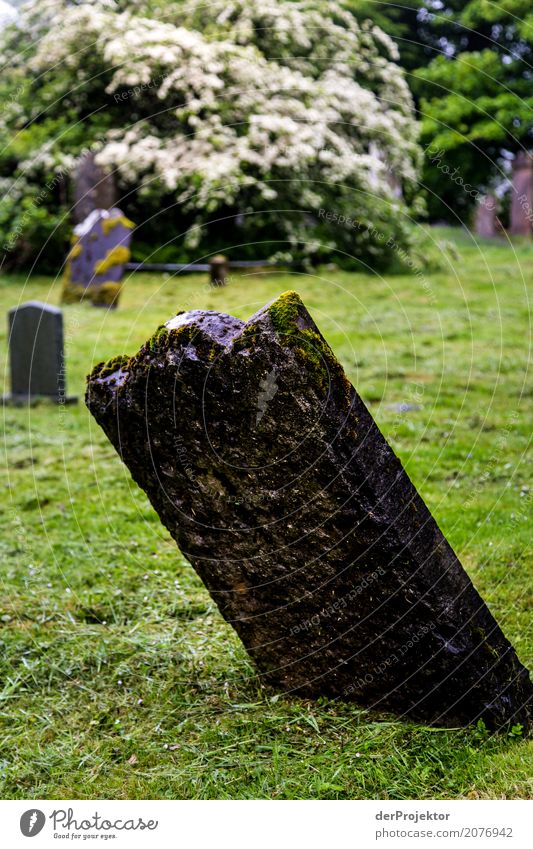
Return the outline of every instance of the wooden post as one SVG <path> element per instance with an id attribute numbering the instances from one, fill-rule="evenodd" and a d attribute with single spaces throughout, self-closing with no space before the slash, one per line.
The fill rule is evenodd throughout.
<path id="1" fill-rule="evenodd" d="M 227 284 L 228 276 L 228 259 L 223 255 L 216 255 L 210 259 L 210 282 L 212 286 L 224 286 Z"/>

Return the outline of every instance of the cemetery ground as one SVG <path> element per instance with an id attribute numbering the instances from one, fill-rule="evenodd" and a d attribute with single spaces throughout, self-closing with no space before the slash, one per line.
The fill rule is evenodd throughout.
<path id="1" fill-rule="evenodd" d="M 531 563 L 528 559 L 528 517 L 531 505 L 526 466 L 532 409 L 531 383 L 525 384 L 530 335 L 527 283 L 533 275 L 533 245 L 473 244 L 467 235 L 453 233 L 460 254 L 444 269 L 422 278 L 413 274 L 375 275 L 325 270 L 309 275 L 276 271 L 232 275 L 226 288 L 208 289 L 205 275 L 136 274 L 127 279 L 118 310 L 109 312 L 83 304 L 64 307 L 68 392 L 80 396 L 79 406 L 64 407 L 3 408 L 5 481 L 2 501 L 1 702 L 0 792 L 4 798 L 525 798 L 531 796 L 531 749 L 518 730 L 492 737 L 481 727 L 466 729 L 428 728 L 333 701 L 310 702 L 263 689 L 232 629 L 225 624 L 191 567 L 185 561 L 82 402 L 85 376 L 96 362 L 119 353 L 134 353 L 162 322 L 183 308 L 217 309 L 245 318 L 282 291 L 295 288 L 300 294 L 522 660 L 531 669 Z M 61 280 L 12 276 L 0 281 L 1 312 L 29 298 L 59 304 Z M 8 345 L 2 325 L 1 357 L 4 373 Z M 422 407 L 403 413 L 387 406 L 404 403 Z"/>

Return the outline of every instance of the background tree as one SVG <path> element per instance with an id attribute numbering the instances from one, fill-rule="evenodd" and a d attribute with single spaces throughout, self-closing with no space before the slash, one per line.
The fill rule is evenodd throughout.
<path id="1" fill-rule="evenodd" d="M 421 181 L 427 186 L 426 203 L 431 219 L 445 219 L 453 223 L 468 218 L 479 194 L 504 185 L 513 155 L 518 151 L 532 146 L 533 51 L 533 7 L 530 0 L 505 0 L 497 4 L 489 0 L 405 0 L 401 3 L 383 3 L 370 0 L 350 0 L 349 7 L 358 19 L 371 18 L 389 34 L 399 48 L 399 63 L 405 68 L 422 124 L 422 143 L 427 152 Z"/>
<path id="2" fill-rule="evenodd" d="M 469 216 L 477 192 L 487 192 L 506 177 L 505 165 L 517 151 L 531 147 L 533 140 L 533 11 L 530 0 L 504 0 L 498 4 L 484 0 L 447 0 L 431 21 L 431 28 L 444 52 L 425 67 L 418 69 L 413 85 L 422 117 L 422 142 L 427 151 L 423 180 L 434 194 L 428 193 L 428 208 L 432 217 L 457 221 L 454 212 L 462 218 Z M 459 180 L 471 188 L 462 190 Z M 455 179 L 446 178 L 453 173 Z"/>
<path id="3" fill-rule="evenodd" d="M 433 29 L 425 0 L 403 0 L 397 3 L 383 2 L 376 0 L 347 0 L 346 5 L 360 22 L 370 20 L 391 37 L 399 50 L 399 64 L 406 70 L 408 83 L 413 71 L 425 65 L 433 58 L 438 47 L 438 35 Z"/>
<path id="4" fill-rule="evenodd" d="M 412 99 L 390 38 L 371 22 L 361 23 L 338 3 L 317 1 L 246 0 L 176 3 L 40 0 L 24 7 L 17 24 L 3 38 L 5 72 L 0 93 L 6 105 L 0 122 L 0 173 L 4 197 L 0 205 L 0 234 L 16 246 L 6 256 L 58 263 L 57 245 L 68 228 L 69 199 L 61 195 L 83 150 L 97 150 L 99 162 L 116 172 L 128 215 L 142 225 L 133 244 L 138 257 L 169 241 L 156 258 L 188 260 L 235 242 L 245 244 L 254 257 L 278 255 L 313 261 L 350 254 L 378 266 L 409 242 L 409 216 L 415 213 L 419 152 Z"/>

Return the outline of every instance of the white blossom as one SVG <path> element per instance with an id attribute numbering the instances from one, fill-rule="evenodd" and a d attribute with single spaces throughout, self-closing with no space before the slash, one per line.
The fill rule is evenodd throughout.
<path id="1" fill-rule="evenodd" d="M 59 66 L 69 68 L 68 80 L 91 80 L 96 66 L 106 79 L 105 91 L 120 118 L 96 145 L 98 163 L 117 170 L 123 183 L 147 192 L 157 182 L 200 220 L 204 214 L 232 204 L 245 210 L 254 207 L 283 201 L 305 210 L 320 205 L 325 192 L 341 195 L 350 188 L 386 199 L 391 198 L 390 173 L 399 181 L 416 181 L 419 155 L 412 101 L 402 72 L 394 62 L 396 49 L 391 39 L 372 24 L 362 26 L 337 2 L 265 0 L 215 0 L 163 6 L 168 13 L 159 21 L 143 13 L 143 2 L 129 4 L 125 11 L 112 0 L 89 0 L 73 5 L 63 0 L 38 0 L 25 6 L 16 25 L 36 37 L 37 49 L 27 64 L 34 75 L 52 75 Z M 51 146 L 23 166 L 28 169 L 59 164 Z M 136 86 L 142 92 L 144 112 L 132 127 L 128 116 Z M 294 222 L 286 221 L 289 239 L 297 238 Z M 63 154 L 63 163 L 70 168 L 75 160 Z"/>

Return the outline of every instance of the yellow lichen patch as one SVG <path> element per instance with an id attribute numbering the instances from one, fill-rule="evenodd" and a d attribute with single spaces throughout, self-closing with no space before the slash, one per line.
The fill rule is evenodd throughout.
<path id="1" fill-rule="evenodd" d="M 74 284 L 67 280 L 66 280 L 63 287 L 62 296 L 62 303 L 67 304 L 77 303 L 83 300 L 86 295 L 86 288 L 80 284 Z"/>
<path id="2" fill-rule="evenodd" d="M 84 286 L 81 284 L 76 284 L 66 280 L 62 292 L 62 303 L 67 304 L 78 303 L 84 301 L 90 301 L 96 306 L 105 306 L 110 307 L 116 305 L 122 286 L 121 284 L 113 281 L 107 281 L 100 285 Z"/>
<path id="3" fill-rule="evenodd" d="M 82 253 L 83 249 L 82 245 L 78 242 L 78 243 L 74 244 L 69 253 L 68 258 L 69 259 L 71 260 L 76 258 L 77 257 Z"/>
<path id="4" fill-rule="evenodd" d="M 101 224 L 102 230 L 105 236 L 109 235 L 112 229 L 113 229 L 120 224 L 128 229 L 133 229 L 136 225 L 130 220 L 123 215 L 121 216 L 105 218 L 101 219 Z"/>
<path id="5" fill-rule="evenodd" d="M 94 264 L 94 271 L 96 275 L 104 274 L 112 267 L 127 262 L 130 257 L 130 252 L 128 248 L 122 245 L 119 245 L 108 251 L 104 259 Z"/>
<path id="6" fill-rule="evenodd" d="M 115 305 L 121 290 L 122 286 L 119 282 L 108 281 L 100 285 L 93 287 L 90 291 L 90 296 L 93 304 L 99 306 L 105 306 L 110 307 Z"/>

